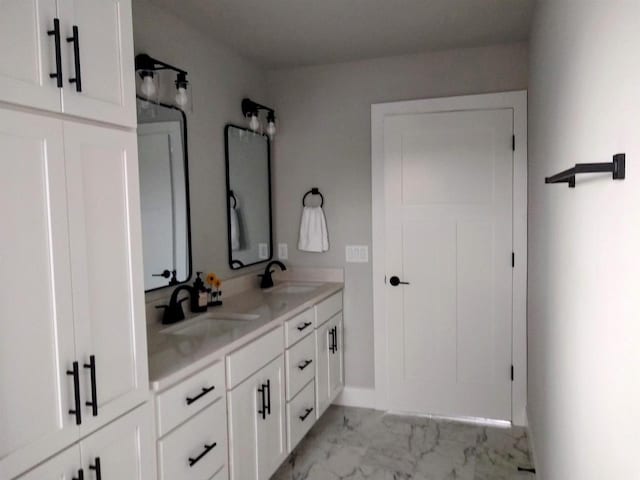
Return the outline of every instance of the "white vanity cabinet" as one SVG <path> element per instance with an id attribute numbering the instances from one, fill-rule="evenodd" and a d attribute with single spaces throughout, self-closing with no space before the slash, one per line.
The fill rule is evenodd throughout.
<path id="1" fill-rule="evenodd" d="M 0 236 L 0 277 L 3 287 L 3 300 L 0 304 L 0 347 L 3 357 L 0 367 L 0 384 L 7 386 L 0 397 L 0 409 L 3 419 L 0 441 L 0 478 L 10 479 L 136 407 L 148 398 L 148 377 L 142 276 L 136 138 L 135 133 L 77 124 L 22 112 L 0 110 L 0 144 L 3 175 L 0 181 L 0 208 L 4 234 Z"/>
<path id="2" fill-rule="evenodd" d="M 45 479 L 68 480 L 84 478 L 107 480 L 156 480 L 156 473 L 153 448 L 153 421 L 151 411 L 148 405 L 144 405 L 98 431 L 86 439 L 59 453 L 19 478 L 19 480 L 40 480 Z"/>
<path id="3" fill-rule="evenodd" d="M 135 88 L 131 0 L 11 0 L 2 2 L 2 13 L 0 17 L 0 83 L 0 101 L 88 118 L 131 127 L 136 127 Z"/>
<path id="4" fill-rule="evenodd" d="M 317 360 L 316 365 L 316 393 L 317 417 L 318 419 L 344 388 L 344 372 L 342 298 L 342 291 L 325 300 L 316 306 L 316 323 L 315 336 Z"/>
<path id="5" fill-rule="evenodd" d="M 227 394 L 230 461 L 229 475 L 231 480 L 268 480 L 286 457 L 285 406 L 285 371 L 283 355 L 283 328 L 278 328 L 235 352 L 227 356 L 227 372 L 235 372 L 227 377 L 227 381 L 229 390 Z M 249 372 L 259 364 L 264 365 L 241 382 L 242 372 Z"/>

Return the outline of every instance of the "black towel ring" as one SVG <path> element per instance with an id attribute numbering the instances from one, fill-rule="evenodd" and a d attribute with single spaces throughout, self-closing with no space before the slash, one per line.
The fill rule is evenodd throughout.
<path id="1" fill-rule="evenodd" d="M 237 205 L 237 200 L 233 191 L 234 190 L 230 190 L 229 192 L 229 196 L 232 200 L 233 198 L 233 203 L 232 208 L 235 209 Z"/>
<path id="2" fill-rule="evenodd" d="M 312 189 L 305 193 L 304 197 L 303 195 L 302 205 L 306 207 L 305 202 L 308 195 L 319 195 L 321 198 L 321 203 L 320 207 L 323 207 L 324 203 L 324 198 L 323 196 L 317 187 L 313 187 Z"/>

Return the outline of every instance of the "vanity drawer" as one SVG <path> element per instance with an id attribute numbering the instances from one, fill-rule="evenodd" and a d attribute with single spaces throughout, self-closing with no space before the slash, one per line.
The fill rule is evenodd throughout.
<path id="1" fill-rule="evenodd" d="M 289 347 L 312 332 L 314 328 L 315 313 L 314 308 L 311 308 L 290 319 L 285 322 L 285 342 L 287 347 Z"/>
<path id="2" fill-rule="evenodd" d="M 315 392 L 314 381 L 308 383 L 304 388 L 292 401 L 288 403 L 286 408 L 287 420 L 287 438 L 288 452 L 292 451 L 316 421 L 315 408 Z"/>
<path id="3" fill-rule="evenodd" d="M 227 462 L 227 438 L 226 405 L 224 396 L 216 402 L 158 441 L 158 451 L 161 480 L 209 480 Z"/>
<path id="4" fill-rule="evenodd" d="M 341 290 L 315 306 L 315 327 L 317 328 L 327 321 L 343 309 L 343 295 Z"/>
<path id="5" fill-rule="evenodd" d="M 223 396 L 225 387 L 223 362 L 217 362 L 156 396 L 156 408 L 157 414 L 158 436 L 161 437 L 196 413 Z"/>
<path id="6" fill-rule="evenodd" d="M 308 382 L 314 378 L 315 374 L 315 337 L 312 335 L 307 337 L 286 351 L 285 355 L 286 359 L 286 384 L 287 390 L 286 395 L 287 401 L 291 400 Z"/>
<path id="7" fill-rule="evenodd" d="M 227 388 L 232 389 L 237 385 L 254 373 L 266 365 L 283 352 L 284 348 L 283 330 L 281 326 L 263 335 L 252 342 L 229 354 L 226 358 L 227 378 Z"/>

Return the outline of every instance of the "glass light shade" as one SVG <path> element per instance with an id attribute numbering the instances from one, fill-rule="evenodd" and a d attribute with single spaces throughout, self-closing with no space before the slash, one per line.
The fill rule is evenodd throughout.
<path id="1" fill-rule="evenodd" d="M 266 132 L 272 140 L 275 135 L 276 131 L 275 121 L 274 120 L 270 120 L 268 123 L 267 127 Z"/>
<path id="2" fill-rule="evenodd" d="M 259 120 L 257 115 L 253 114 L 252 114 L 250 118 L 249 127 L 252 131 L 257 132 L 259 128 L 260 124 Z"/>
<path id="3" fill-rule="evenodd" d="M 177 90 L 175 97 L 175 101 L 178 106 L 182 108 L 184 108 L 188 103 L 189 99 L 188 94 L 186 88 L 182 87 L 178 87 Z"/>

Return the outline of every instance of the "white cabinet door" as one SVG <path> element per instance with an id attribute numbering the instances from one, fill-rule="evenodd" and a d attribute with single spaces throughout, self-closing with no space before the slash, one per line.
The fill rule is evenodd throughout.
<path id="1" fill-rule="evenodd" d="M 344 357 L 343 350 L 343 323 L 342 312 L 330 320 L 328 338 L 329 342 L 328 357 L 328 375 L 329 401 L 333 402 L 337 396 L 342 390 L 344 386 L 344 374 L 343 361 Z"/>
<path id="2" fill-rule="evenodd" d="M 65 113 L 78 116 L 132 127 L 136 127 L 135 84 L 131 0 L 58 0 L 64 41 L 63 49 L 64 89 L 62 95 L 62 108 Z M 66 41 L 75 37 L 78 41 Z"/>
<path id="3" fill-rule="evenodd" d="M 19 480 L 71 480 L 79 478 L 81 466 L 80 449 L 77 444 L 58 454 L 19 478 Z M 83 476 L 87 473 L 83 471 Z"/>
<path id="4" fill-rule="evenodd" d="M 228 393 L 228 403 L 230 466 L 230 479 L 235 480 L 267 480 L 286 457 L 284 382 L 284 365 L 283 356 L 279 357 Z"/>
<path id="5" fill-rule="evenodd" d="M 60 111 L 60 92 L 56 78 L 50 78 L 50 73 L 56 73 L 55 35 L 48 35 L 48 31 L 54 30 L 54 20 L 56 16 L 56 0 L 3 0 L 0 4 L 0 81 L 0 100 L 17 104 L 55 111 Z M 60 37 L 61 49 L 64 38 Z"/>
<path id="6" fill-rule="evenodd" d="M 80 447 L 84 477 L 89 479 L 156 480 L 156 463 L 153 420 L 150 404 L 148 403 L 108 425 L 80 442 Z"/>
<path id="7" fill-rule="evenodd" d="M 342 313 L 339 313 L 322 325 L 316 330 L 316 353 L 317 357 L 316 370 L 316 398 L 318 417 L 323 413 L 344 387 L 344 383 L 342 331 Z"/>
<path id="8" fill-rule="evenodd" d="M 79 434 L 74 417 L 68 413 L 74 406 L 74 381 L 66 372 L 71 369 L 75 358 L 70 269 L 62 122 L 50 118 L 0 109 L 0 217 L 2 226 L 0 232 L 0 372 L 0 479 L 12 478 L 55 451 L 60 450 L 77 439 Z"/>
<path id="9" fill-rule="evenodd" d="M 148 398 L 148 378 L 142 257 L 141 245 L 136 134 L 105 128 L 65 122 L 64 127 L 66 157 L 74 313 L 77 357 L 82 367 L 83 402 L 96 403 L 96 407 L 84 404 L 81 431 L 84 435 L 109 422 Z M 91 368 L 93 357 L 95 368 Z"/>

